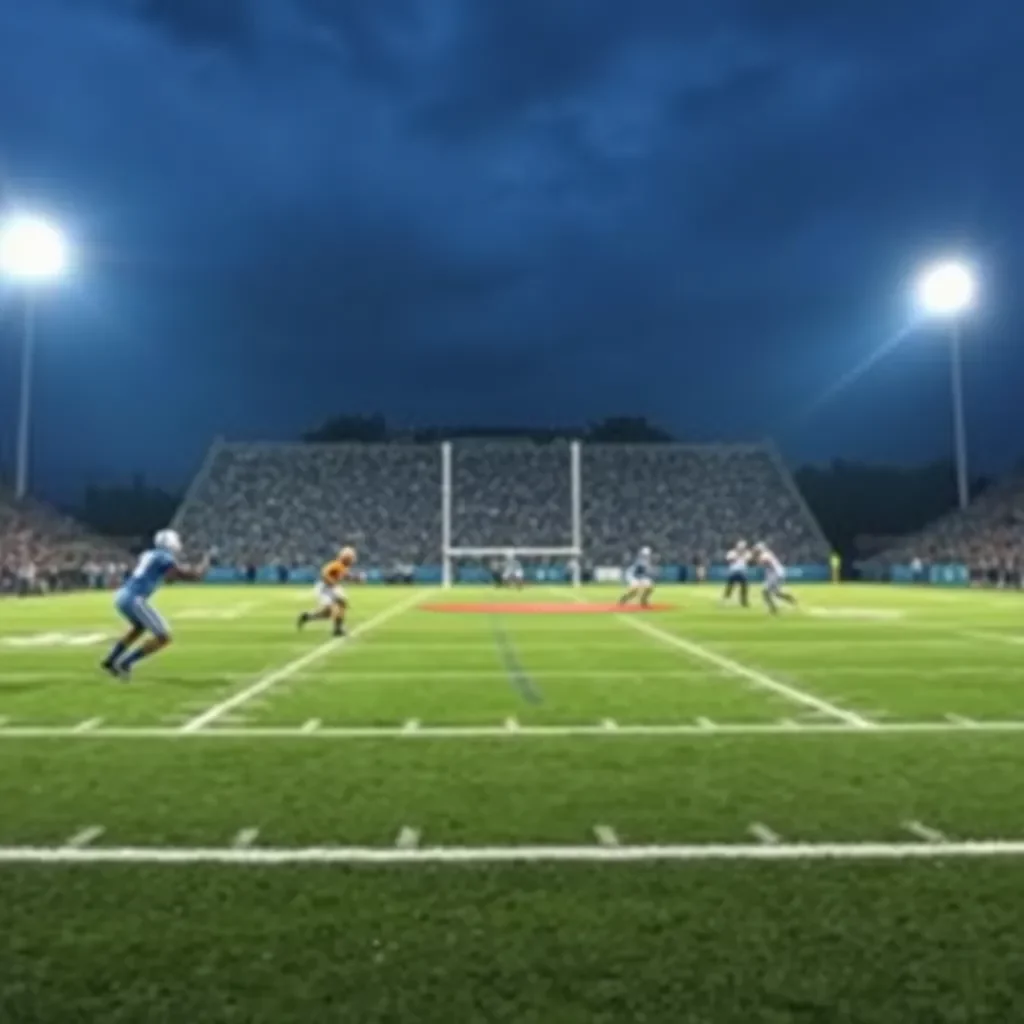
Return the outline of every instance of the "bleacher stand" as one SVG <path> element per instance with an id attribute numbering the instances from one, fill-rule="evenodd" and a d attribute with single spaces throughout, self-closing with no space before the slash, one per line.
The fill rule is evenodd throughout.
<path id="1" fill-rule="evenodd" d="M 122 577 L 130 558 L 124 547 L 88 532 L 83 526 L 43 504 L 32 500 L 16 501 L 10 491 L 0 488 L 0 594 L 27 594 L 110 585 Z"/>
<path id="2" fill-rule="evenodd" d="M 437 446 L 400 444 L 354 445 L 256 445 L 218 444 L 212 449 L 173 521 L 191 551 L 215 549 L 221 563 L 231 565 L 257 564 L 318 565 L 344 542 L 356 545 L 365 564 L 383 566 L 405 561 L 420 564 L 438 562 L 441 525 L 440 452 Z"/>
<path id="3" fill-rule="evenodd" d="M 174 521 L 190 549 L 216 548 L 223 564 L 317 565 L 343 542 L 357 545 L 364 565 L 386 568 L 395 564 L 438 565 L 441 561 L 441 454 L 435 444 L 252 445 L 220 443 L 213 447 Z M 590 564 L 621 565 L 639 543 L 651 545 L 663 563 L 693 564 L 716 561 L 739 538 L 767 541 L 788 564 L 827 562 L 829 546 L 774 450 L 768 446 L 583 445 L 581 462 L 583 555 Z M 571 544 L 570 448 L 567 442 L 458 441 L 452 444 L 452 545 L 458 547 L 553 547 Z"/>
<path id="4" fill-rule="evenodd" d="M 958 510 L 936 521 L 919 534 L 909 538 L 871 561 L 885 565 L 910 564 L 917 560 L 927 565 L 965 565 L 973 582 L 994 585 L 1021 586 L 1024 563 L 1022 556 L 1022 539 L 1024 535 L 1024 476 L 1017 474 L 1003 480 L 983 493 L 964 510 Z"/>
<path id="5" fill-rule="evenodd" d="M 617 564 L 627 557 L 638 542 L 650 544 L 662 561 L 689 564 L 718 562 L 737 540 L 766 541 L 787 564 L 827 563 L 830 547 L 776 452 L 770 446 L 584 445 L 582 461 L 585 550 L 588 558 L 600 564 Z"/>

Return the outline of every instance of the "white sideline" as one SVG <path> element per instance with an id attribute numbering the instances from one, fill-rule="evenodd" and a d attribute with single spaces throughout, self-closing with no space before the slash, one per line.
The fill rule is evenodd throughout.
<path id="1" fill-rule="evenodd" d="M 345 637 L 331 639 L 298 658 L 259 678 L 251 685 L 195 716 L 180 727 L 180 731 L 186 733 L 199 731 L 322 658 L 343 644 L 378 627 L 412 607 L 424 597 L 423 592 L 415 592 L 407 598 L 391 606 L 357 626 Z"/>
<path id="2" fill-rule="evenodd" d="M 738 677 L 744 678 L 762 688 L 775 692 L 791 701 L 808 707 L 862 729 L 875 728 L 874 723 L 854 712 L 846 710 L 812 694 L 787 684 L 693 642 L 658 628 L 634 616 L 619 616 L 619 620 L 661 642 L 672 646 Z"/>
<path id="3" fill-rule="evenodd" d="M 601 738 L 610 742 L 631 737 L 699 737 L 707 741 L 729 737 L 819 736 L 824 735 L 865 737 L 925 734 L 973 736 L 1002 733 L 1024 733 L 1024 720 L 975 720 L 960 723 L 946 720 L 877 723 L 868 729 L 839 722 L 796 722 L 788 720 L 770 723 L 715 723 L 711 726 L 687 724 L 619 724 L 613 729 L 604 724 L 489 726 L 420 726 L 412 730 L 407 723 L 401 726 L 324 726 L 312 731 L 304 726 L 223 726 L 212 729 L 183 732 L 180 727 L 156 726 L 108 726 L 85 731 L 67 726 L 0 726 L 0 741 L 70 739 L 83 741 L 216 739 L 221 740 L 365 740 L 402 739 L 409 741 L 497 739 L 510 743 L 521 739 Z"/>
<path id="4" fill-rule="evenodd" d="M 1024 858 L 1024 840 L 991 839 L 953 842 L 867 842 L 748 844 L 715 843 L 682 845 L 526 845 L 516 846 L 352 847 L 334 846 L 283 848 L 263 847 L 67 847 L 18 846 L 0 847 L 0 864 L 80 864 L 282 866 L 305 864 L 332 865 L 374 864 L 391 865 L 512 863 L 580 863 L 814 861 L 931 860 L 951 858 Z"/>

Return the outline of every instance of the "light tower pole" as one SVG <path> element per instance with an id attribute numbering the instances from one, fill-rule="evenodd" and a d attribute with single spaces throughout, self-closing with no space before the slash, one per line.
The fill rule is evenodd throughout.
<path id="1" fill-rule="evenodd" d="M 959 261 L 945 261 L 926 268 L 917 280 L 916 297 L 919 309 L 926 317 L 948 321 L 949 331 L 955 467 L 958 502 L 961 509 L 967 506 L 969 499 L 968 466 L 962 371 L 962 357 L 963 317 L 975 304 L 977 289 L 976 277 L 970 267 Z"/>
<path id="2" fill-rule="evenodd" d="M 36 300 L 38 287 L 62 276 L 66 270 L 68 259 L 65 239 L 57 227 L 38 217 L 20 213 L 9 215 L 0 225 L 0 273 L 22 286 L 24 306 L 16 459 L 15 495 L 20 500 L 27 495 L 29 473 L 34 354 L 36 335 Z"/>

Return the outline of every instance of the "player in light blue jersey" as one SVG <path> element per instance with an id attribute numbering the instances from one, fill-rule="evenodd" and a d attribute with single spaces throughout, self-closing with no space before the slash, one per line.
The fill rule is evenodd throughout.
<path id="1" fill-rule="evenodd" d="M 114 605 L 119 614 L 129 622 L 131 628 L 113 647 L 101 666 L 116 678 L 129 679 L 133 664 L 165 647 L 171 642 L 171 633 L 164 619 L 148 602 L 162 583 L 177 580 L 199 580 L 209 568 L 209 558 L 194 568 L 186 568 L 178 563 L 183 544 L 175 530 L 165 529 L 155 535 L 153 548 L 141 555 L 133 571 L 115 595 Z M 132 648 L 147 631 L 151 635 L 141 646 Z"/>
<path id="2" fill-rule="evenodd" d="M 626 571 L 625 576 L 626 590 L 620 598 L 618 604 L 624 606 L 637 597 L 641 607 L 648 607 L 654 586 L 654 570 L 652 553 L 650 547 L 642 547 L 636 558 Z"/>

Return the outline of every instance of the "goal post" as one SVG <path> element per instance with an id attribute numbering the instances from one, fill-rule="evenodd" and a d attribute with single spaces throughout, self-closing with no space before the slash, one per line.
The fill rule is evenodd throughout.
<path id="1" fill-rule="evenodd" d="M 582 494 L 581 441 L 573 440 L 569 445 L 570 503 L 570 545 L 528 546 L 511 544 L 503 546 L 460 546 L 453 544 L 452 518 L 453 514 L 453 447 L 451 441 L 443 441 L 441 447 L 441 496 L 442 586 L 451 587 L 456 581 L 455 563 L 461 559 L 478 559 L 482 560 L 501 559 L 511 555 L 518 559 L 530 559 L 534 558 L 564 560 L 568 562 L 568 576 L 572 586 L 579 586 L 582 579 Z"/>

